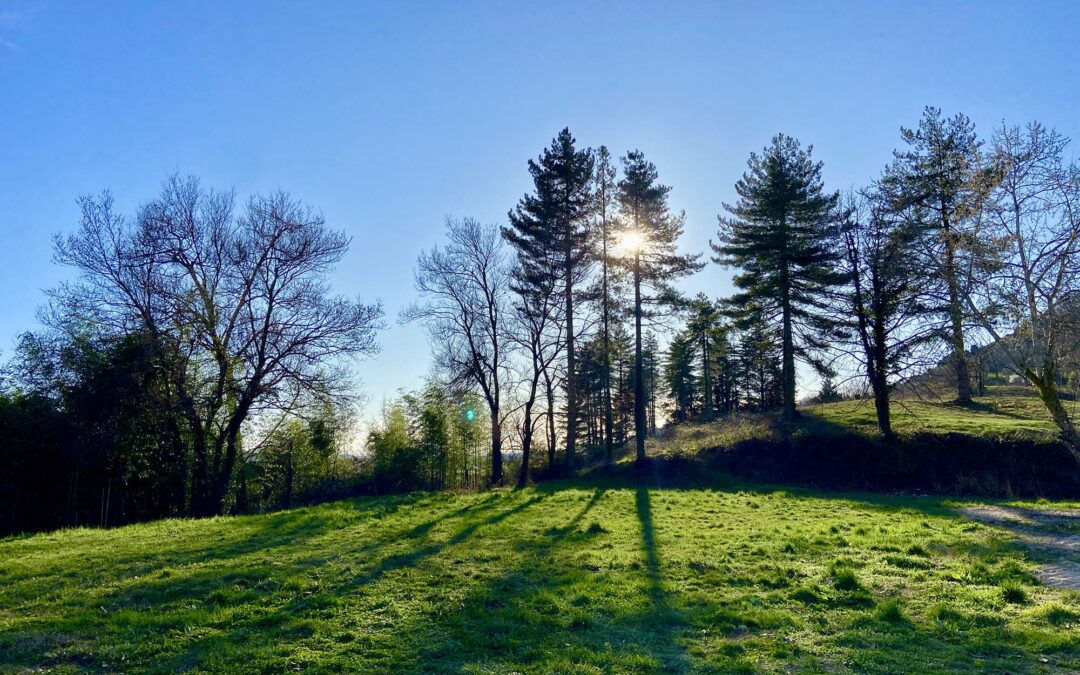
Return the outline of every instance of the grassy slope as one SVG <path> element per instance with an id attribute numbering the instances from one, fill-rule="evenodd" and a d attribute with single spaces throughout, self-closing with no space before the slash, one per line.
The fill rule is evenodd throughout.
<path id="1" fill-rule="evenodd" d="M 709 489 L 611 479 L 601 485 L 564 484 L 484 494 L 428 494 L 348 501 L 265 516 L 160 522 L 105 531 L 77 530 L 0 541 L 0 663 L 9 668 L 44 666 L 65 670 L 281 672 L 285 670 L 391 672 L 415 670 L 560 672 L 726 670 L 932 671 L 978 669 L 1001 672 L 1080 671 L 1080 595 L 1038 586 L 1032 564 L 1000 531 L 960 519 L 943 502 L 927 499 L 789 492 L 710 482 Z"/>
<path id="2" fill-rule="evenodd" d="M 940 433 L 951 432 L 990 436 L 1010 435 L 1049 438 L 1057 433 L 1041 401 L 1033 396 L 992 395 L 978 398 L 969 407 L 928 401 L 910 400 L 895 401 L 892 406 L 892 421 L 898 433 L 931 432 Z M 846 401 L 841 403 L 808 406 L 803 409 L 811 415 L 827 422 L 868 432 L 875 433 L 877 429 L 875 412 L 872 401 Z"/>
<path id="3" fill-rule="evenodd" d="M 1032 395 L 1018 395 L 1014 388 L 991 388 L 992 395 L 978 398 L 970 406 L 958 406 L 949 403 L 909 399 L 892 402 L 892 421 L 894 429 L 900 435 L 923 433 L 959 433 L 980 436 L 1029 438 L 1035 440 L 1050 440 L 1056 437 L 1057 431 L 1040 401 Z M 758 438 L 778 438 L 773 417 L 754 414 L 741 414 L 709 424 L 691 423 L 664 430 L 658 439 L 649 439 L 648 448 L 651 455 L 694 455 L 703 448 L 729 446 L 742 441 Z M 878 435 L 875 411 L 871 400 L 857 400 L 826 404 L 812 404 L 801 407 L 804 417 L 803 426 L 821 432 L 853 430 L 870 435 Z"/>

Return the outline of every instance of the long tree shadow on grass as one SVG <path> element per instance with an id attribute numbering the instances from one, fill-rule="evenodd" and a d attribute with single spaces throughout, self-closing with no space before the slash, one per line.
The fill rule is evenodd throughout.
<path id="1" fill-rule="evenodd" d="M 51 534 L 39 534 L 40 546 L 32 547 L 24 539 L 18 543 L 24 554 L 45 553 L 48 558 L 39 558 L 22 574 L 10 572 L 1 579 L 6 584 L 45 578 L 61 570 L 70 575 L 75 559 L 88 576 L 87 585 L 94 585 L 93 578 L 102 571 L 101 562 L 107 562 L 111 571 L 122 569 L 126 578 L 145 577 L 161 568 L 185 564 L 206 563 L 218 564 L 256 552 L 265 555 L 280 547 L 295 547 L 305 542 L 369 517 L 386 518 L 399 510 L 433 498 L 430 493 L 414 493 L 380 498 L 361 498 L 313 507 L 304 507 L 267 514 L 223 518 L 219 520 L 172 519 L 108 530 L 86 529 L 85 533 L 90 536 L 116 537 L 123 548 L 102 547 L 98 562 L 50 542 Z M 215 536 L 199 537 L 182 536 L 192 527 L 209 527 L 215 529 Z M 456 512 L 449 512 L 427 524 L 428 528 L 445 518 L 453 517 Z M 140 537 L 148 542 L 145 547 L 133 546 L 130 542 Z M 15 545 L 16 539 L 0 540 L 0 552 L 7 545 Z M 434 498 L 439 502 L 451 499 L 452 495 L 446 494 Z M 415 537 L 423 533 L 422 526 L 417 526 Z M 470 503 L 463 510 L 477 506 Z"/>
<path id="2" fill-rule="evenodd" d="M 414 656 L 393 660 L 385 666 L 395 672 L 456 672 L 476 670 L 487 672 L 684 672 L 692 668 L 689 660 L 677 641 L 686 622 L 670 604 L 663 580 L 661 559 L 647 489 L 633 493 L 620 491 L 614 502 L 603 499 L 612 492 L 597 486 L 570 519 L 515 540 L 514 549 L 522 554 L 513 569 L 506 569 L 474 586 L 458 612 L 447 615 L 428 615 L 398 629 L 401 641 L 417 633 L 425 638 L 396 651 Z M 623 529 L 612 534 L 599 521 L 630 515 L 640 528 L 636 543 L 625 542 L 639 554 L 624 563 L 622 551 L 604 561 L 603 552 L 612 550 L 611 538 L 631 534 Z M 603 501 L 607 507 L 586 527 L 587 516 Z M 563 488 L 567 496 L 576 490 Z"/>
<path id="3" fill-rule="evenodd" d="M 657 545 L 649 489 L 639 486 L 635 493 L 635 503 L 642 534 L 642 548 L 649 595 L 652 606 L 648 622 L 659 635 L 663 641 L 671 645 L 672 649 L 666 651 L 660 655 L 664 663 L 665 670 L 680 671 L 687 669 L 685 654 L 675 643 L 676 633 L 683 619 L 669 604 L 663 582 L 660 559 Z"/>
<path id="4" fill-rule="evenodd" d="M 588 666 L 617 672 L 693 669 L 697 664 L 678 643 L 694 644 L 694 628 L 734 632 L 754 618 L 757 609 L 717 605 L 716 597 L 687 597 L 684 588 L 671 586 L 672 564 L 662 548 L 672 521 L 661 517 L 658 537 L 654 508 L 688 485 L 659 469 L 648 481 L 640 475 L 612 477 L 605 485 L 544 486 L 538 493 L 491 494 L 417 524 L 415 520 L 382 530 L 370 522 L 360 534 L 377 538 L 358 547 L 338 544 L 338 551 L 324 553 L 328 538 L 297 538 L 289 548 L 290 527 L 270 526 L 284 538 L 270 539 L 268 549 L 279 555 L 271 568 L 257 551 L 183 569 L 169 579 L 138 580 L 123 587 L 153 590 L 145 599 L 125 596 L 114 587 L 103 591 L 115 601 L 97 604 L 92 593 L 63 619 L 20 622 L 18 629 L 37 636 L 66 633 L 88 641 L 137 624 L 144 633 L 182 635 L 184 646 L 153 654 L 163 668 L 180 669 L 266 664 L 274 653 L 312 653 L 310 666 L 372 664 L 369 670 L 459 670 L 468 665 L 485 670 L 526 669 L 537 663 L 546 670 L 573 670 Z M 888 669 L 916 639 L 972 654 L 1026 655 L 1005 632 L 984 641 L 937 635 L 909 625 L 881 623 L 868 617 L 835 636 L 834 644 L 849 655 L 881 641 L 884 652 L 861 663 Z M 468 591 L 459 608 L 457 598 L 385 624 L 355 630 L 356 642 L 335 643 L 321 652 L 308 651 L 309 642 L 341 623 L 347 608 L 352 615 L 369 611 L 369 600 L 394 603 L 399 594 L 420 593 L 411 571 L 443 575 L 439 569 L 467 559 L 473 569 L 439 579 L 446 593 Z M 791 494 L 810 499 L 849 498 L 855 508 L 923 510 L 906 498 L 796 491 Z M 478 548 L 470 540 L 483 527 L 504 523 L 547 497 L 556 501 L 533 518 L 515 520 L 510 537 L 505 526 Z M 615 483 L 628 490 L 618 497 L 620 516 L 635 516 L 640 528 L 608 533 L 601 522 L 612 510 L 609 488 Z M 602 557 L 610 540 L 636 556 L 629 565 L 605 566 Z M 592 488 L 573 517 L 561 505 L 570 488 Z M 477 559 L 489 558 L 482 546 L 504 547 L 512 553 L 493 564 L 474 566 Z M 788 489 L 741 483 L 750 498 Z M 760 591 L 729 582 L 727 591 L 748 597 Z M 63 664 L 94 664 L 93 657 L 73 657 L 53 662 Z M 627 597 L 613 598 L 613 584 L 633 586 Z M 42 665 L 26 649 L 16 665 Z M 949 515 L 934 501 L 926 505 L 928 515 Z M 602 517 L 584 528 L 585 519 L 601 506 Z M 0 633 L 0 653 L 12 654 L 9 641 Z M 425 509 L 433 503 L 425 497 L 412 504 Z M 349 662 L 344 657 L 364 651 L 361 660 Z M 439 526 L 463 518 L 457 529 Z M 346 502 L 329 511 L 354 508 Z M 662 481 L 664 492 L 649 493 Z M 445 509 L 446 499 L 430 498 Z M 547 521 L 530 529 L 538 516 Z M 371 594 L 360 603 L 355 593 Z M 223 652 L 228 660 L 214 661 Z"/>
<path id="5" fill-rule="evenodd" d="M 451 547 L 464 543 L 480 528 L 497 524 L 525 510 L 544 499 L 544 495 L 536 495 L 518 504 L 482 519 L 475 519 L 444 541 L 436 541 L 405 553 L 387 555 L 368 570 L 344 580 L 327 582 L 318 592 L 300 594 L 294 599 L 258 617 L 253 625 L 231 630 L 227 634 L 201 641 L 177 656 L 172 663 L 179 668 L 189 668 L 197 665 L 206 657 L 213 654 L 217 645 L 234 645 L 247 639 L 253 627 L 261 633 L 261 640 L 292 639 L 306 636 L 306 623 L 300 618 L 310 613 L 334 612 L 343 599 L 362 588 L 376 585 L 385 575 L 415 567 Z M 426 536 L 435 524 L 427 523 L 410 530 L 412 539 Z M 490 509 L 496 500 L 487 497 L 479 511 Z M 469 509 L 459 509 L 457 514 L 478 516 L 476 512 Z"/>
<path id="6" fill-rule="evenodd" d="M 323 574 L 328 555 L 306 556 L 309 551 L 322 551 L 320 536 L 331 534 L 330 527 L 341 522 L 335 517 L 316 518 L 316 514 L 327 509 L 349 513 L 346 523 L 362 522 L 376 509 L 387 515 L 403 507 L 426 503 L 422 495 L 392 498 L 390 509 L 376 501 L 358 504 L 347 502 L 244 521 L 261 525 L 254 533 L 240 527 L 242 534 L 227 541 L 216 557 L 206 555 L 209 542 L 179 548 L 191 557 L 171 558 L 156 552 L 152 560 L 132 567 L 126 554 L 119 559 L 124 569 L 121 584 L 92 585 L 55 615 L 14 622 L 0 632 L 0 651 L 13 665 L 34 666 L 84 661 L 77 643 L 96 638 L 118 621 L 135 624 L 152 635 L 208 622 L 229 624 L 230 630 L 226 638 L 209 638 L 183 654 L 177 665 L 197 663 L 201 654 L 211 654 L 215 643 L 227 642 L 233 645 L 256 632 L 287 639 L 298 625 L 302 612 L 335 605 L 333 594 L 344 594 L 351 588 L 375 580 L 390 570 L 413 564 L 446 546 L 464 541 L 482 525 L 498 522 L 540 500 L 540 496 L 484 520 L 475 520 L 499 504 L 499 495 L 493 493 L 413 526 L 371 534 L 373 540 L 347 551 L 349 557 L 362 564 L 387 546 L 424 539 L 439 525 L 465 516 L 474 519 L 444 543 L 433 543 L 411 552 L 382 559 L 372 570 L 333 586 L 333 592 L 302 593 L 310 573 Z M 49 576 L 36 576 L 6 584 L 0 596 L 10 591 L 12 597 L 33 597 L 41 593 L 30 585 L 48 587 L 56 581 Z M 232 615 L 235 608 L 259 608 L 261 598 L 293 590 L 296 598 L 279 610 L 271 609 Z M 71 658 L 64 657 L 66 642 L 74 645 Z M 45 655 L 59 644 L 62 654 L 52 657 Z M 87 566 L 84 574 L 96 573 Z M 440 504 L 448 497 L 434 498 Z"/>

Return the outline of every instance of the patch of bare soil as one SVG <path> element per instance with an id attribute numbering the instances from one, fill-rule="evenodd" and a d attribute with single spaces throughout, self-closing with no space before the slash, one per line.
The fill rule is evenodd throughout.
<path id="1" fill-rule="evenodd" d="M 1043 509 L 981 505 L 959 508 L 960 513 L 973 520 L 1004 529 L 1030 550 L 1034 558 L 1040 562 L 1038 573 L 1043 584 L 1052 587 L 1080 590 L 1080 510 L 1070 509 Z"/>

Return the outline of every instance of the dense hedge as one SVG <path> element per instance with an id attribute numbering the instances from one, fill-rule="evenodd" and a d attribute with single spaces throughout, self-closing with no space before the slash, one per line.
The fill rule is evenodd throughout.
<path id="1" fill-rule="evenodd" d="M 881 439 L 856 433 L 831 433 L 799 432 L 784 440 L 755 439 L 737 443 L 733 447 L 705 449 L 701 457 L 711 468 L 752 480 L 797 484 L 820 488 L 919 492 L 996 497 L 1080 498 L 1080 465 L 1063 444 L 1020 438 L 994 438 L 955 434 L 916 434 L 888 443 Z"/>

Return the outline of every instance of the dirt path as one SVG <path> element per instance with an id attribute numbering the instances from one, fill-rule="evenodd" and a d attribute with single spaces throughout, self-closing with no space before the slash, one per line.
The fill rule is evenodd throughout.
<path id="1" fill-rule="evenodd" d="M 973 520 L 1001 528 L 1013 534 L 1015 538 L 1032 552 L 1033 558 L 1039 562 L 1038 574 L 1044 584 L 1051 587 L 1080 590 L 1080 510 L 1060 509 L 1040 509 L 981 505 L 960 508 L 960 513 Z"/>

